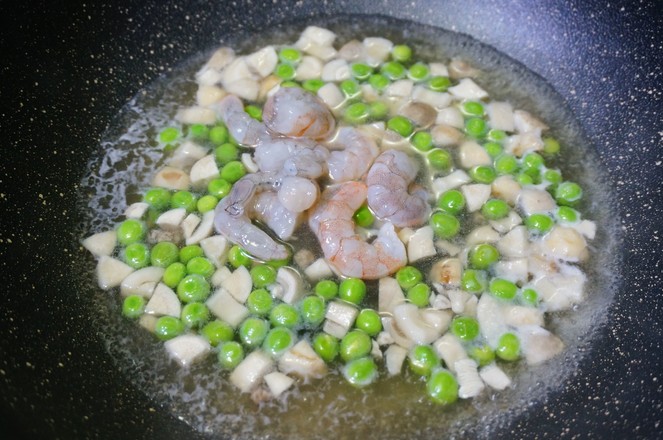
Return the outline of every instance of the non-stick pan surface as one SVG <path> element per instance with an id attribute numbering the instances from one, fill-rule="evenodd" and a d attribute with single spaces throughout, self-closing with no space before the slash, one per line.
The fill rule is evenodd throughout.
<path id="1" fill-rule="evenodd" d="M 0 69 L 0 130 L 3 154 L 0 163 L 0 241 L 2 285 L 0 296 L 0 395 L 2 416 L 0 438 L 202 438 L 146 397 L 115 366 L 92 323 L 92 302 L 80 284 L 80 253 L 76 233 L 82 215 L 77 210 L 77 187 L 101 134 L 116 113 L 140 88 L 199 50 L 212 48 L 226 34 L 255 30 L 284 21 L 336 14 L 381 14 L 462 32 L 496 48 L 545 78 L 567 102 L 596 149 L 608 178 L 622 232 L 620 284 L 604 326 L 598 331 L 575 374 L 544 401 L 533 402 L 531 407 L 492 435 L 496 438 L 655 438 L 663 435 L 662 312 L 663 156 L 663 20 L 660 2 L 428 1 L 323 1 L 316 2 L 250 1 L 119 1 L 107 2 L 5 2 L 0 6 L 2 62 Z"/>

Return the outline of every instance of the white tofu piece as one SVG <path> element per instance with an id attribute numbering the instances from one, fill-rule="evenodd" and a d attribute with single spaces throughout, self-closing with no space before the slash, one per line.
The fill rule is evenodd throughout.
<path id="1" fill-rule="evenodd" d="M 303 297 L 305 293 L 303 280 L 300 274 L 292 268 L 284 267 L 280 267 L 277 272 L 276 282 L 283 287 L 281 298 L 286 304 L 293 304 Z"/>
<path id="2" fill-rule="evenodd" d="M 203 214 L 203 218 L 197 226 L 194 231 L 187 235 L 186 231 L 184 231 L 186 245 L 198 244 L 202 240 L 211 236 L 214 230 L 214 210 L 207 212 Z"/>
<path id="3" fill-rule="evenodd" d="M 179 318 L 181 314 L 181 303 L 176 293 L 169 287 L 162 283 L 158 283 L 145 307 L 145 313 L 147 314 L 159 316 L 171 316 Z"/>
<path id="4" fill-rule="evenodd" d="M 149 204 L 142 202 L 137 202 L 128 206 L 124 212 L 124 216 L 128 219 L 141 219 L 149 209 Z"/>
<path id="5" fill-rule="evenodd" d="M 474 212 L 480 210 L 481 208 L 490 197 L 491 193 L 491 189 L 490 185 L 484 184 L 468 184 L 462 186 L 461 189 L 466 201 L 466 207 L 469 212 Z"/>
<path id="6" fill-rule="evenodd" d="M 163 213 L 157 218 L 156 223 L 160 228 L 165 229 L 174 229 L 180 227 L 181 224 L 186 216 L 187 213 L 185 208 L 176 208 L 167 211 Z"/>
<path id="7" fill-rule="evenodd" d="M 199 243 L 206 257 L 218 268 L 220 268 L 224 266 L 227 260 L 227 253 L 230 247 L 228 240 L 223 235 L 212 235 L 212 236 L 202 239 Z"/>
<path id="8" fill-rule="evenodd" d="M 458 339 L 452 333 L 446 333 L 432 344 L 438 355 L 445 363 L 450 371 L 455 372 L 455 365 L 457 361 L 468 358 L 467 353 Z"/>
<path id="9" fill-rule="evenodd" d="M 232 384 L 239 388 L 241 392 L 246 393 L 251 391 L 257 387 L 263 379 L 265 375 L 271 372 L 274 368 L 274 362 L 269 355 L 260 350 L 255 350 L 248 355 L 237 366 L 230 375 L 229 378 Z"/>
<path id="10" fill-rule="evenodd" d="M 206 355 L 210 351 L 211 347 L 208 341 L 201 336 L 192 334 L 184 334 L 175 337 L 165 342 L 164 345 L 169 355 L 183 367 L 187 366 Z"/>
<path id="11" fill-rule="evenodd" d="M 437 253 L 434 244 L 434 234 L 433 229 L 429 226 L 425 226 L 418 229 L 412 234 L 407 242 L 407 249 L 408 261 L 411 263 L 429 257 L 433 256 Z"/>
<path id="12" fill-rule="evenodd" d="M 333 272 L 331 268 L 327 262 L 324 258 L 319 258 L 303 270 L 305 274 L 310 281 L 315 282 L 332 276 Z"/>
<path id="13" fill-rule="evenodd" d="M 481 165 L 492 165 L 492 159 L 485 149 L 475 141 L 466 141 L 459 146 L 458 153 L 459 164 L 464 168 L 469 169 Z"/>
<path id="14" fill-rule="evenodd" d="M 85 249 L 86 249 L 96 257 L 106 256 L 110 256 L 113 252 L 117 244 L 117 232 L 113 229 L 108 231 L 100 232 L 92 235 L 83 240 L 81 243 Z"/>
<path id="15" fill-rule="evenodd" d="M 407 355 L 407 350 L 404 348 L 396 344 L 393 344 L 388 347 L 384 354 L 385 358 L 385 362 L 388 373 L 391 376 L 399 375 L 400 374 L 405 360 Z"/>
<path id="16" fill-rule="evenodd" d="M 397 280 L 392 277 L 382 277 L 378 283 L 378 309 L 380 313 L 388 313 L 392 314 L 395 307 L 400 304 L 405 303 L 405 296 Z"/>
<path id="17" fill-rule="evenodd" d="M 250 71 L 262 78 L 266 77 L 272 73 L 278 62 L 278 56 L 273 46 L 267 46 L 251 54 L 246 57 L 246 63 Z"/>
<path id="18" fill-rule="evenodd" d="M 286 374 L 292 374 L 306 379 L 313 378 L 320 378 L 327 374 L 327 367 L 325 363 L 306 340 L 302 339 L 296 344 L 288 350 L 279 358 L 278 365 L 279 370 Z"/>
<path id="19" fill-rule="evenodd" d="M 281 394 L 290 388 L 294 384 L 294 380 L 288 376 L 278 371 L 274 371 L 265 375 L 263 378 L 273 396 L 278 398 Z"/>
<path id="20" fill-rule="evenodd" d="M 471 78 L 462 78 L 456 86 L 453 86 L 448 89 L 449 92 L 457 98 L 461 99 L 476 100 L 482 99 L 488 96 L 488 93 L 474 82 Z"/>
<path id="21" fill-rule="evenodd" d="M 212 313 L 220 319 L 226 322 L 234 328 L 237 328 L 244 319 L 249 316 L 249 310 L 242 304 L 237 301 L 229 292 L 222 288 L 219 288 L 214 294 L 207 299 L 206 304 L 210 311 Z"/>
<path id="22" fill-rule="evenodd" d="M 252 280 L 248 269 L 244 266 L 239 266 L 234 272 L 221 283 L 221 287 L 231 294 L 238 302 L 244 304 L 252 290 Z"/>
<path id="23" fill-rule="evenodd" d="M 509 377 L 505 374 L 501 368 L 494 363 L 492 363 L 484 367 L 479 370 L 479 375 L 486 385 L 496 390 L 503 390 L 511 385 L 511 381 Z"/>
<path id="24" fill-rule="evenodd" d="M 123 280 L 135 270 L 123 262 L 109 256 L 102 255 L 99 259 L 96 268 L 96 276 L 99 287 L 105 290 L 119 286 Z"/>
<path id="25" fill-rule="evenodd" d="M 513 108 L 511 104 L 507 102 L 502 102 L 494 101 L 486 105 L 486 112 L 488 116 L 489 125 L 494 129 L 501 130 L 508 132 L 513 132 L 515 128 L 514 123 L 514 117 Z"/>
<path id="26" fill-rule="evenodd" d="M 139 295 L 149 299 L 152 295 L 158 282 L 162 279 L 165 270 L 166 269 L 154 266 L 148 266 L 134 271 L 121 282 L 120 292 L 122 296 Z"/>
<path id="27" fill-rule="evenodd" d="M 184 124 L 200 124 L 211 125 L 216 122 L 216 114 L 214 110 L 210 108 L 197 105 L 181 109 L 176 113 L 175 118 L 178 121 Z"/>
<path id="28" fill-rule="evenodd" d="M 485 386 L 477 370 L 478 366 L 474 360 L 470 359 L 460 359 L 455 362 L 454 367 L 456 371 L 456 376 L 458 380 L 459 388 L 458 393 L 460 398 L 465 399 L 478 396 L 483 390 Z"/>
<path id="29" fill-rule="evenodd" d="M 215 157 L 212 153 L 196 161 L 192 167 L 190 173 L 190 180 L 193 187 L 198 189 L 205 188 L 211 180 L 218 178 L 220 174 Z"/>

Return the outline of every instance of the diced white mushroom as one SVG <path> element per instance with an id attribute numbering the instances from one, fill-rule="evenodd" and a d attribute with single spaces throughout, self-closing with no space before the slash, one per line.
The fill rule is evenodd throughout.
<path id="1" fill-rule="evenodd" d="M 229 64 L 222 72 L 222 83 L 224 88 L 230 93 L 234 94 L 243 99 L 251 101 L 256 101 L 259 90 L 258 76 L 253 74 L 246 61 L 246 57 L 239 57 Z"/>
<path id="2" fill-rule="evenodd" d="M 131 203 L 125 210 L 124 215 L 127 219 L 142 219 L 149 209 L 149 204 L 142 202 Z"/>
<path id="3" fill-rule="evenodd" d="M 181 303 L 176 293 L 168 286 L 162 283 L 158 283 L 145 307 L 145 313 L 158 316 L 171 316 L 179 318 L 181 313 Z"/>
<path id="4" fill-rule="evenodd" d="M 515 128 L 518 133 L 537 132 L 539 133 L 549 128 L 546 124 L 528 112 L 523 110 L 516 110 L 513 112 L 513 116 L 514 124 Z"/>
<path id="5" fill-rule="evenodd" d="M 467 236 L 466 240 L 467 246 L 472 246 L 476 244 L 483 243 L 493 243 L 497 242 L 500 238 L 499 233 L 493 229 L 490 225 L 482 225 L 472 230 Z"/>
<path id="6" fill-rule="evenodd" d="M 403 364 L 408 353 L 406 349 L 396 344 L 391 344 L 387 349 L 384 354 L 385 358 L 385 362 L 388 374 L 391 376 L 399 375 L 401 372 Z"/>
<path id="7" fill-rule="evenodd" d="M 322 329 L 324 332 L 340 340 L 348 333 L 348 328 L 345 327 L 328 319 L 325 319 Z"/>
<path id="8" fill-rule="evenodd" d="M 163 166 L 154 176 L 152 180 L 152 186 L 165 188 L 172 190 L 187 190 L 191 183 L 189 175 L 181 169 L 169 166 Z"/>
<path id="9" fill-rule="evenodd" d="M 440 337 L 441 331 L 427 323 L 421 318 L 420 311 L 416 305 L 409 303 L 405 303 L 396 306 L 393 310 L 393 321 L 405 336 L 418 344 L 428 344 Z"/>
<path id="10" fill-rule="evenodd" d="M 437 124 L 447 125 L 461 130 L 464 126 L 464 119 L 462 114 L 458 108 L 451 106 L 439 110 L 436 120 Z"/>
<path id="11" fill-rule="evenodd" d="M 215 287 L 220 287 L 224 280 L 232 274 L 229 268 L 225 266 L 220 266 L 214 273 L 211 278 L 211 284 Z"/>
<path id="12" fill-rule="evenodd" d="M 566 310 L 570 308 L 575 304 L 582 302 L 584 298 L 584 285 L 586 281 L 586 277 L 580 269 L 574 266 L 560 265 L 561 273 L 540 277 L 533 282 L 533 287 L 539 294 L 548 311 L 553 311 Z"/>
<path id="13" fill-rule="evenodd" d="M 402 331 L 398 325 L 393 318 L 389 317 L 382 317 L 381 319 L 382 325 L 384 329 L 389 335 L 394 342 L 396 344 L 408 350 L 412 348 L 415 344 L 415 342 L 407 337 Z"/>
<path id="14" fill-rule="evenodd" d="M 327 83 L 318 90 L 317 94 L 320 99 L 329 107 L 333 109 L 337 107 L 343 103 L 345 99 L 343 93 L 337 85 L 333 83 Z"/>
<path id="15" fill-rule="evenodd" d="M 332 269 L 324 258 L 319 258 L 303 270 L 305 274 L 309 280 L 314 282 L 325 278 L 332 277 L 333 273 Z"/>
<path id="16" fill-rule="evenodd" d="M 435 245 L 438 250 L 443 254 L 446 254 L 450 256 L 456 256 L 461 252 L 461 248 L 455 244 L 449 241 L 445 240 L 436 240 Z"/>
<path id="17" fill-rule="evenodd" d="M 460 145 L 458 152 L 458 157 L 460 165 L 464 168 L 467 169 L 480 165 L 492 165 L 492 159 L 484 148 L 475 141 L 467 141 Z"/>
<path id="18" fill-rule="evenodd" d="M 279 359 L 278 366 L 280 371 L 287 374 L 292 374 L 306 379 L 313 378 L 320 378 L 327 374 L 327 367 L 325 363 L 306 340 L 301 340 L 284 353 Z"/>
<path id="19" fill-rule="evenodd" d="M 196 77 L 196 81 L 201 85 L 206 85 L 211 86 L 215 84 L 220 83 L 222 79 L 222 72 L 218 70 L 214 69 L 207 68 L 203 68 L 197 73 Z"/>
<path id="20" fill-rule="evenodd" d="M 515 283 L 528 281 L 528 259 L 524 258 L 517 258 L 519 259 L 504 260 L 504 259 L 497 262 L 493 267 L 496 276 L 503 278 Z"/>
<path id="21" fill-rule="evenodd" d="M 276 280 L 277 283 L 283 286 L 283 293 L 281 299 L 286 303 L 293 304 L 303 297 L 305 293 L 303 280 L 300 273 L 291 268 L 286 267 L 282 267 L 278 269 Z"/>
<path id="22" fill-rule="evenodd" d="M 186 216 L 186 208 L 176 208 L 167 211 L 163 213 L 157 218 L 156 223 L 160 228 L 165 229 L 174 229 L 180 227 L 181 224 Z"/>
<path id="23" fill-rule="evenodd" d="M 489 223 L 493 229 L 502 234 L 504 234 L 510 231 L 516 226 L 522 224 L 522 218 L 514 211 L 510 211 L 508 215 L 502 219 L 496 220 L 490 220 Z"/>
<path id="24" fill-rule="evenodd" d="M 407 249 L 408 261 L 412 263 L 424 258 L 430 257 L 435 255 L 436 251 L 433 238 L 434 234 L 433 229 L 429 226 L 425 226 L 418 229 L 412 234 L 407 243 Z"/>
<path id="25" fill-rule="evenodd" d="M 210 106 L 220 101 L 228 94 L 224 89 L 214 85 L 199 85 L 196 95 L 196 103 L 201 106 Z"/>
<path id="26" fill-rule="evenodd" d="M 453 58 L 450 62 L 448 68 L 449 76 L 454 79 L 474 77 L 478 76 L 481 73 L 480 70 L 474 67 L 469 63 L 462 59 L 457 58 Z"/>
<path id="27" fill-rule="evenodd" d="M 502 314 L 504 317 L 505 323 L 510 326 L 517 327 L 532 325 L 542 326 L 544 323 L 543 312 L 537 308 L 510 304 L 504 304 L 502 307 Z"/>
<path id="28" fill-rule="evenodd" d="M 377 335 L 376 339 L 377 343 L 381 346 L 386 346 L 390 345 L 395 344 L 395 342 L 393 338 L 387 331 L 383 330 Z M 388 319 L 392 319 L 390 318 L 385 318 Z"/>
<path id="29" fill-rule="evenodd" d="M 469 299 L 466 301 L 463 313 L 466 316 L 476 318 L 477 313 L 478 299 L 479 297 L 475 295 L 471 295 Z"/>
<path id="30" fill-rule="evenodd" d="M 438 110 L 443 109 L 449 106 L 453 98 L 448 93 L 442 92 L 437 92 L 420 85 L 418 85 L 411 90 L 411 93 L 413 101 L 427 104 Z"/>
<path id="31" fill-rule="evenodd" d="M 300 249 L 296 251 L 293 257 L 294 263 L 301 268 L 306 268 L 310 266 L 316 259 L 315 254 L 309 249 L 303 248 L 305 249 Z"/>
<path id="32" fill-rule="evenodd" d="M 210 344 L 206 339 L 201 336 L 192 334 L 183 334 L 166 341 L 164 345 L 170 356 L 182 366 L 188 366 L 208 353 L 211 348 Z"/>
<path id="33" fill-rule="evenodd" d="M 226 322 L 234 328 L 236 328 L 245 318 L 249 316 L 249 310 L 242 304 L 237 301 L 229 292 L 222 288 L 219 288 L 214 294 L 207 299 L 206 304 L 210 311 L 212 313 L 220 319 Z"/>
<path id="34" fill-rule="evenodd" d="M 108 256 L 112 254 L 117 244 L 117 232 L 114 230 L 110 230 L 91 235 L 82 241 L 81 243 L 85 249 L 92 253 L 95 257 Z"/>
<path id="35" fill-rule="evenodd" d="M 441 334 L 447 331 L 449 327 L 452 318 L 452 314 L 449 310 L 427 309 L 422 309 L 420 312 L 420 316 L 425 323 L 433 327 Z"/>
<path id="36" fill-rule="evenodd" d="M 436 262 L 432 266 L 429 275 L 429 279 L 434 283 L 439 283 L 445 286 L 459 286 L 460 284 L 462 272 L 462 264 L 459 258 L 447 258 Z"/>
<path id="37" fill-rule="evenodd" d="M 454 146 L 458 144 L 464 137 L 463 133 L 455 127 L 449 125 L 443 124 L 437 124 L 432 128 L 430 132 L 432 139 L 433 144 L 436 146 Z"/>
<path id="38" fill-rule="evenodd" d="M 189 170 L 196 162 L 204 157 L 207 153 L 207 149 L 192 141 L 187 140 L 181 143 L 175 150 L 172 157 L 167 162 L 169 166 L 185 170 Z"/>
<path id="39" fill-rule="evenodd" d="M 435 193 L 436 198 L 446 191 L 460 187 L 460 186 L 468 183 L 472 180 L 466 172 L 462 170 L 455 170 L 446 176 L 434 179 L 432 186 Z"/>
<path id="40" fill-rule="evenodd" d="M 386 313 L 393 314 L 394 307 L 405 302 L 405 296 L 397 280 L 392 277 L 382 277 L 378 283 L 378 309 L 380 313 Z"/>
<path id="41" fill-rule="evenodd" d="M 567 225 L 577 231 L 589 240 L 593 240 L 595 238 L 596 232 L 597 227 L 595 222 L 587 220 L 582 220 L 578 222 Z"/>
<path id="42" fill-rule="evenodd" d="M 268 387 L 272 395 L 277 398 L 284 392 L 290 388 L 294 384 L 294 380 L 288 376 L 278 371 L 274 371 L 265 375 L 264 380 Z"/>
<path id="43" fill-rule="evenodd" d="M 472 79 L 466 78 L 462 78 L 456 86 L 452 86 L 447 90 L 457 98 L 462 99 L 476 100 L 484 98 L 488 96 L 488 93 L 474 82 Z"/>
<path id="44" fill-rule="evenodd" d="M 485 294 L 480 297 L 477 307 L 477 313 L 476 317 L 482 334 L 486 339 L 488 343 L 491 347 L 495 348 L 501 335 L 510 330 L 505 322 L 503 314 L 502 305 L 498 300 L 491 295 Z"/>
<path id="45" fill-rule="evenodd" d="M 531 365 L 538 365 L 550 359 L 560 353 L 564 348 L 564 344 L 562 340 L 542 327 L 538 326 L 525 326 L 517 328 L 517 334 L 521 343 L 521 349 L 528 364 Z"/>
<path id="46" fill-rule="evenodd" d="M 266 77 L 272 73 L 278 62 L 278 56 L 273 46 L 267 46 L 251 54 L 246 57 L 246 62 L 250 70 L 262 78 Z"/>
<path id="47" fill-rule="evenodd" d="M 340 59 L 333 59 L 324 65 L 322 69 L 321 77 L 323 81 L 328 82 L 337 82 L 345 80 L 351 77 L 350 73 L 350 69 L 348 64 L 346 60 Z"/>
<path id="48" fill-rule="evenodd" d="M 465 309 L 465 304 L 473 295 L 463 290 L 457 289 L 451 289 L 447 291 L 447 295 L 449 299 L 452 311 L 457 314 L 463 314 Z"/>
<path id="49" fill-rule="evenodd" d="M 372 348 L 370 353 L 371 357 L 372 357 L 377 360 L 382 360 L 383 358 L 383 354 L 377 341 L 373 339 L 371 340 L 372 346 Z"/>
<path id="50" fill-rule="evenodd" d="M 494 129 L 501 130 L 508 132 L 514 132 L 514 117 L 513 108 L 511 104 L 507 102 L 502 102 L 494 101 L 486 105 L 486 113 L 487 113 L 490 126 Z"/>
<path id="51" fill-rule="evenodd" d="M 384 136 L 386 128 L 384 121 L 376 121 L 371 123 L 358 126 L 357 129 L 364 134 L 375 139 L 379 144 Z"/>
<path id="52" fill-rule="evenodd" d="M 539 151 L 543 150 L 544 144 L 539 132 L 527 132 L 525 133 L 509 136 L 504 143 L 504 150 L 508 153 L 510 153 L 518 157 L 522 156 L 529 152 Z"/>
<path id="53" fill-rule="evenodd" d="M 191 183 L 194 187 L 199 189 L 207 186 L 211 180 L 218 178 L 220 174 L 214 154 L 209 154 L 196 162 L 192 167 L 190 173 L 190 177 Z"/>
<path id="54" fill-rule="evenodd" d="M 435 309 L 442 310 L 446 310 L 451 308 L 451 303 L 446 293 L 440 293 L 434 297 L 431 301 L 431 307 Z M 440 285 L 434 285 L 435 289 L 439 291 Z"/>
<path id="55" fill-rule="evenodd" d="M 385 89 L 384 94 L 389 98 L 407 98 L 411 96 L 413 91 L 414 83 L 410 80 L 405 79 L 401 79 L 393 82 Z"/>
<path id="56" fill-rule="evenodd" d="M 228 241 L 223 235 L 215 235 L 202 239 L 199 243 L 206 257 L 218 268 L 223 267 L 227 260 L 227 253 L 230 246 Z"/>
<path id="57" fill-rule="evenodd" d="M 515 205 L 519 194 L 520 194 L 521 186 L 512 176 L 508 175 L 498 176 L 492 183 L 491 188 L 494 197 L 502 199 L 511 205 Z"/>
<path id="58" fill-rule="evenodd" d="M 123 262 L 109 256 L 101 256 L 98 261 L 96 268 L 96 276 L 99 287 L 105 290 L 108 289 L 119 286 L 124 279 L 132 273 L 135 270 Z"/>
<path id="59" fill-rule="evenodd" d="M 143 328 L 149 332 L 154 333 L 155 331 L 156 324 L 158 317 L 154 315 L 146 314 L 142 314 L 138 320 L 138 324 Z"/>
<path id="60" fill-rule="evenodd" d="M 255 173 L 259 172 L 259 168 L 258 166 L 253 159 L 253 156 L 249 153 L 242 153 L 240 157 L 241 162 L 244 166 L 246 169 L 248 173 Z"/>
<path id="61" fill-rule="evenodd" d="M 466 200 L 466 207 L 469 212 L 474 212 L 480 209 L 490 197 L 491 193 L 491 189 L 490 185 L 484 184 L 469 184 L 461 186 L 461 190 Z"/>
<path id="62" fill-rule="evenodd" d="M 186 239 L 186 244 L 189 245 L 198 244 L 202 240 L 210 236 L 213 232 L 214 228 L 213 224 L 214 218 L 214 211 L 209 211 L 204 213 L 202 219 L 193 232 L 188 235 L 185 230 L 184 235 Z"/>
<path id="63" fill-rule="evenodd" d="M 151 297 L 157 284 L 161 279 L 165 270 L 166 269 L 154 266 L 150 266 L 136 270 L 122 280 L 120 291 L 121 295 L 125 296 L 132 295 L 139 295 L 147 298 Z"/>
<path id="64" fill-rule="evenodd" d="M 475 397 L 481 393 L 485 387 L 485 386 L 477 370 L 478 366 L 474 360 L 470 359 L 461 359 L 455 362 L 454 367 L 459 386 L 458 394 L 460 398 L 465 399 Z"/>
<path id="65" fill-rule="evenodd" d="M 329 30 L 318 26 L 307 26 L 294 46 L 300 49 L 305 50 L 308 45 L 313 44 L 321 46 L 332 46 L 336 36 L 336 34 Z"/>
<path id="66" fill-rule="evenodd" d="M 457 337 L 450 333 L 447 333 L 433 343 L 433 347 L 438 355 L 445 363 L 450 371 L 455 372 L 455 365 L 457 361 L 468 358 L 467 354 L 465 350 Z"/>
<path id="67" fill-rule="evenodd" d="M 544 236 L 540 248 L 545 255 L 562 260 L 575 262 L 580 261 L 584 261 L 588 256 L 587 244 L 583 236 L 575 229 L 566 226 L 556 225 L 549 233 Z"/>
<path id="68" fill-rule="evenodd" d="M 358 314 L 357 308 L 347 303 L 339 301 L 333 301 L 329 303 L 325 316 L 326 319 L 339 325 L 347 330 L 351 328 Z"/>
<path id="69" fill-rule="evenodd" d="M 201 219 L 195 214 L 191 213 L 182 221 L 181 225 L 182 231 L 185 237 L 190 237 L 201 222 Z"/>
<path id="70" fill-rule="evenodd" d="M 520 193 L 517 199 L 517 204 L 527 216 L 537 213 L 544 213 L 552 211 L 557 207 L 555 201 L 547 191 L 541 189 L 531 188 L 523 188 Z"/>
<path id="71" fill-rule="evenodd" d="M 210 108 L 199 106 L 193 106 L 178 110 L 175 117 L 176 120 L 184 124 L 201 124 L 210 125 L 216 123 L 216 112 Z"/>
<path id="72" fill-rule="evenodd" d="M 363 40 L 364 51 L 366 58 L 366 63 L 374 67 L 385 61 L 388 57 L 393 47 L 393 43 L 389 40 L 379 37 L 368 37 Z"/>
<path id="73" fill-rule="evenodd" d="M 248 79 L 243 79 L 226 84 L 224 86 L 229 93 L 236 95 L 241 98 L 250 101 L 256 101 L 258 97 L 260 91 L 261 83 L 256 80 L 251 79 L 247 78 Z"/>
<path id="74" fill-rule="evenodd" d="M 526 226 L 516 226 L 509 232 L 502 237 L 497 243 L 497 248 L 501 255 L 507 258 L 514 258 L 514 259 L 526 257 L 529 247 L 528 232 Z"/>
<path id="75" fill-rule="evenodd" d="M 317 57 L 309 56 L 303 56 L 300 62 L 296 69 L 295 78 L 299 81 L 303 81 L 320 77 L 322 73 L 323 69 L 323 65 L 321 61 Z"/>
<path id="76" fill-rule="evenodd" d="M 208 84 L 212 85 L 220 80 L 220 72 L 232 62 L 235 58 L 235 54 L 233 49 L 229 47 L 221 47 L 214 52 L 204 66 L 197 72 L 196 77 L 197 82 L 204 84 Z"/>
<path id="77" fill-rule="evenodd" d="M 252 278 L 247 268 L 242 265 L 237 268 L 234 272 L 222 282 L 221 286 L 229 293 L 240 303 L 245 303 L 252 290 Z"/>
<path id="78" fill-rule="evenodd" d="M 429 71 L 431 76 L 449 76 L 449 72 L 447 67 L 445 64 L 438 62 L 433 62 L 429 64 Z"/>
<path id="79" fill-rule="evenodd" d="M 229 376 L 230 382 L 238 388 L 244 393 L 250 392 L 258 386 L 266 374 L 270 373 L 274 368 L 274 362 L 271 357 L 261 350 L 255 350 L 248 355 L 241 361 Z"/>
<path id="80" fill-rule="evenodd" d="M 339 57 L 344 59 L 349 62 L 356 61 L 360 61 L 364 59 L 365 55 L 365 49 L 363 45 L 360 41 L 356 40 L 351 40 L 343 45 L 339 50 L 338 55 Z"/>
<path id="81" fill-rule="evenodd" d="M 479 372 L 479 375 L 486 385 L 496 390 L 503 390 L 511 385 L 511 381 L 509 377 L 504 373 L 502 369 L 498 367 L 494 362 L 482 368 Z"/>

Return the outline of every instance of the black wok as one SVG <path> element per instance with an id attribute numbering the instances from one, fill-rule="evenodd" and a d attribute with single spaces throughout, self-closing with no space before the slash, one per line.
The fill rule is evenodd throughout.
<path id="1" fill-rule="evenodd" d="M 380 14 L 463 32 L 515 59 L 546 79 L 568 104 L 597 151 L 621 228 L 619 283 L 605 321 L 581 357 L 574 375 L 496 430 L 492 438 L 655 438 L 663 435 L 663 380 L 661 376 L 663 311 L 661 268 L 663 161 L 663 16 L 660 2 L 547 2 L 389 1 L 267 2 L 135 1 L 121 0 L 113 2 L 38 2 L 2 4 L 0 95 L 3 157 L 0 163 L 0 205 L 3 211 L 0 230 L 2 289 L 0 304 L 0 382 L 1 438 L 203 438 L 142 393 L 115 365 L 94 326 L 91 293 L 83 289 L 77 233 L 82 214 L 77 210 L 78 186 L 89 157 L 96 151 L 100 136 L 115 114 L 140 88 L 196 52 L 216 45 L 223 37 L 236 32 L 250 32 L 285 21 L 337 14 Z"/>

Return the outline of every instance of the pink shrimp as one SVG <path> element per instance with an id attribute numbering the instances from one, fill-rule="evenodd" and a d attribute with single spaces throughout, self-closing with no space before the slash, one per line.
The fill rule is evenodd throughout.
<path id="1" fill-rule="evenodd" d="M 267 128 L 274 132 L 290 137 L 298 138 L 303 137 L 311 139 L 323 139 L 327 137 L 334 131 L 335 125 L 334 117 L 326 105 L 316 96 L 300 88 L 294 87 L 282 87 L 268 99 L 263 108 L 263 120 Z"/>
<path id="2" fill-rule="evenodd" d="M 325 257 L 335 270 L 344 276 L 368 279 L 378 279 L 393 273 L 406 264 L 407 260 L 405 247 L 396 234 L 393 224 L 387 222 L 381 227 L 375 240 L 371 243 L 366 242 L 355 231 L 355 224 L 352 219 L 354 212 L 366 201 L 367 187 L 363 182 L 352 181 L 329 187 L 324 191 L 319 202 L 313 210 L 309 219 L 309 225 L 319 240 Z"/>
<path id="3" fill-rule="evenodd" d="M 332 150 L 328 161 L 329 174 L 332 180 L 337 183 L 359 179 L 364 176 L 379 153 L 379 149 L 373 140 L 356 129 L 351 127 L 344 127 L 339 129 L 335 138 L 326 145 Z"/>
<path id="4" fill-rule="evenodd" d="M 368 173 L 366 180 L 368 187 L 367 195 L 368 205 L 378 218 L 392 222 L 396 227 L 410 227 L 417 226 L 425 222 L 430 212 L 427 192 L 422 187 L 412 184 L 418 171 L 415 161 L 405 153 L 397 150 L 389 150 L 382 153 L 375 161 Z"/>

